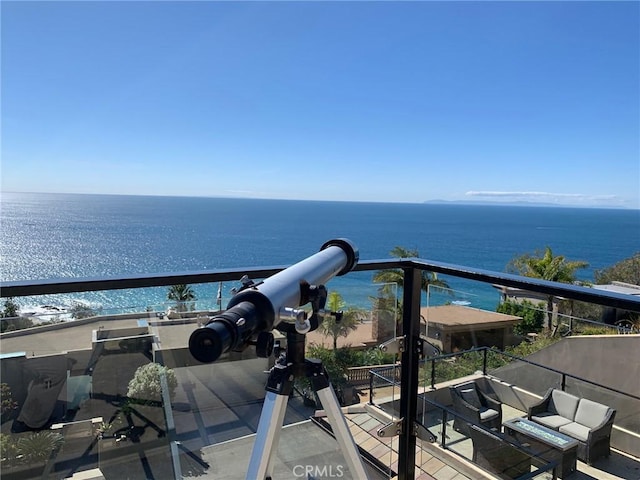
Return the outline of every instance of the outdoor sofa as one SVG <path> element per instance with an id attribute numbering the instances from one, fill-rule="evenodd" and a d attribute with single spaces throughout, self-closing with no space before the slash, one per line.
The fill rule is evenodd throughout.
<path id="1" fill-rule="evenodd" d="M 550 388 L 541 401 L 528 409 L 528 419 L 576 439 L 579 443 L 577 456 L 581 461 L 591 464 L 599 458 L 610 456 L 610 438 L 616 410 L 605 405 L 583 398 L 575 396 L 561 390 Z"/>

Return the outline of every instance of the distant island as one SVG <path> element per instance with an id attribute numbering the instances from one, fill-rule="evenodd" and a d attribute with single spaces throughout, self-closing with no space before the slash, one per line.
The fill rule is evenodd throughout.
<path id="1" fill-rule="evenodd" d="M 492 206 L 532 207 L 572 208 L 587 208 L 610 209 L 627 209 L 627 207 L 616 205 L 617 206 L 596 205 L 561 204 L 548 202 L 518 201 L 506 201 L 454 200 L 433 199 L 422 202 L 425 204 L 440 205 L 459 205 Z"/>

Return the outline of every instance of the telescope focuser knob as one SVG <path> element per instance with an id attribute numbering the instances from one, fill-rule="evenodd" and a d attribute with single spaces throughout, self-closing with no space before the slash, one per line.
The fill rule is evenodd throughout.
<path id="1" fill-rule="evenodd" d="M 305 318 L 295 322 L 294 327 L 297 333 L 301 334 L 305 335 L 304 334 L 308 333 L 311 329 L 311 325 L 309 320 L 305 317 Z"/>
<path id="2" fill-rule="evenodd" d="M 260 358 L 267 358 L 271 356 L 274 350 L 275 341 L 274 336 L 271 332 L 263 332 L 265 331 L 259 333 L 257 338 L 255 342 L 248 342 L 254 344 L 256 348 L 256 355 Z"/>

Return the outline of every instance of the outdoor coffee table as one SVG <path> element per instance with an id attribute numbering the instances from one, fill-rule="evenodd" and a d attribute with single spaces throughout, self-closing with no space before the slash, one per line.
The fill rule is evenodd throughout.
<path id="1" fill-rule="evenodd" d="M 577 454 L 578 441 L 568 436 L 556 431 L 524 418 L 516 418 L 503 423 L 504 433 L 514 439 L 519 443 L 538 455 L 546 462 L 558 461 L 558 464 L 555 469 L 555 475 L 559 478 L 564 478 L 572 473 L 576 470 Z M 539 463 L 540 459 L 532 458 L 534 462 Z"/>

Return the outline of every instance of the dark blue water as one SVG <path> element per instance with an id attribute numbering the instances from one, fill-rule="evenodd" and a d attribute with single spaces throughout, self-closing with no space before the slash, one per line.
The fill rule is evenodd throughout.
<path id="1" fill-rule="evenodd" d="M 591 280 L 595 269 L 605 268 L 640 251 L 640 211 L 529 207 L 289 201 L 239 199 L 50 194 L 3 194 L 1 206 L 2 225 L 0 239 L 3 281 L 68 277 L 115 276 L 126 274 L 176 272 L 231 267 L 284 265 L 294 263 L 316 252 L 327 239 L 346 236 L 358 246 L 361 259 L 386 258 L 395 245 L 418 250 L 422 258 L 499 271 L 515 256 L 550 246 L 556 255 L 589 262 L 589 268 L 577 272 L 580 279 Z M 37 303 L 68 303 L 75 297 L 103 307 L 143 306 L 164 301 L 166 290 L 128 291 L 39 299 Z M 359 296 L 358 303 L 376 290 L 371 284 L 371 273 L 362 273 L 333 280 L 328 287 L 339 289 L 348 300 L 349 295 Z M 452 287 L 464 291 L 463 297 L 477 307 L 490 308 L 498 301 L 492 287 L 446 278 Z M 202 300 L 215 298 L 214 286 L 196 287 Z M 225 303 L 231 286 L 225 285 Z"/>

